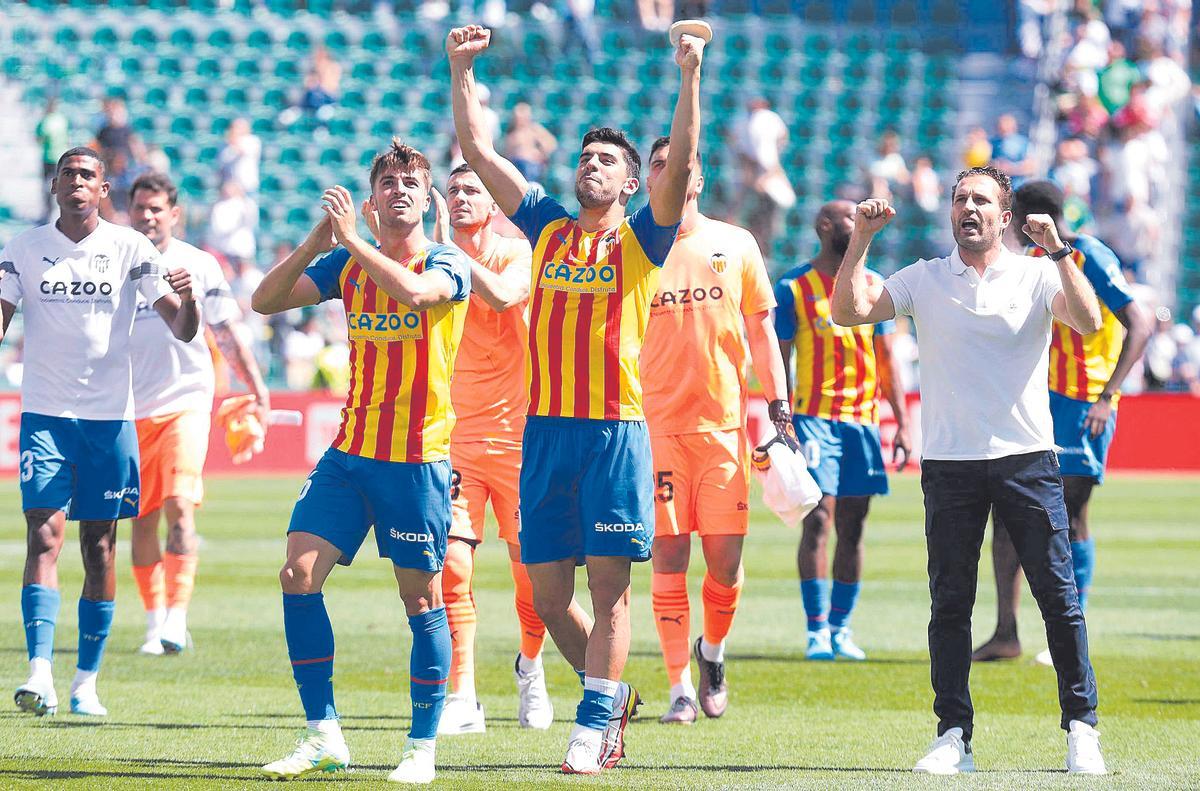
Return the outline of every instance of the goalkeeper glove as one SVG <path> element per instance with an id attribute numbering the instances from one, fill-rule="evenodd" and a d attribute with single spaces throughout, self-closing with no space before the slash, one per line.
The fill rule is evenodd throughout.
<path id="1" fill-rule="evenodd" d="M 798 453 L 801 448 L 791 421 L 792 413 L 790 403 L 785 400 L 779 399 L 770 401 L 768 405 L 768 416 L 776 431 L 776 435 L 762 445 L 755 449 L 753 456 L 765 460 L 768 448 L 777 443 L 782 443 L 789 449 Z"/>

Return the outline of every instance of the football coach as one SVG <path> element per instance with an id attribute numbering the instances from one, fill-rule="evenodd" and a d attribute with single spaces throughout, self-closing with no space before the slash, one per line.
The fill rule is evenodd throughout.
<path id="1" fill-rule="evenodd" d="M 902 314 L 913 317 L 920 349 L 923 447 L 922 473 L 931 609 L 928 636 L 938 738 L 913 771 L 949 775 L 975 769 L 971 747 L 973 711 L 969 690 L 971 623 L 980 550 L 990 510 L 1008 530 L 1044 619 L 1050 651 L 1057 674 L 1062 728 L 1067 731 L 1067 770 L 1072 773 L 1105 774 L 1096 726 L 1097 690 L 1089 658 L 1085 623 L 1074 583 L 1063 488 L 1056 455 L 1047 386 L 1052 322 L 1055 318 L 1085 335 L 1101 327 L 1098 300 L 1047 215 L 1029 215 L 1023 231 L 1049 254 L 1042 258 L 1023 257 L 1005 249 L 1001 237 L 1013 218 L 1010 178 L 989 166 L 960 172 L 952 193 L 951 222 L 956 247 L 947 257 L 918 260 L 871 289 L 863 270 L 872 239 L 896 214 L 886 200 L 870 199 L 857 206 L 853 233 L 835 284 L 831 308 L 833 321 L 842 326 L 881 322 Z"/>

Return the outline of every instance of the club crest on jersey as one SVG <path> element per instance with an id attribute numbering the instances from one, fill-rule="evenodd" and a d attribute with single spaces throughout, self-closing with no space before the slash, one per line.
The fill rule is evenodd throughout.
<path id="1" fill-rule="evenodd" d="M 716 252 L 710 257 L 709 264 L 710 269 L 717 275 L 722 275 L 726 271 L 727 265 L 727 259 L 724 253 L 720 252 Z"/>
<path id="2" fill-rule="evenodd" d="M 616 270 L 610 263 L 597 266 L 590 266 L 558 261 L 547 261 L 540 271 L 539 286 L 551 290 L 583 294 L 612 293 L 616 291 Z"/>
<path id="3" fill-rule="evenodd" d="M 423 339 L 423 331 L 420 314 L 414 311 L 407 311 L 400 313 L 347 312 L 348 329 L 351 340 L 379 342 L 410 341 Z"/>
<path id="4" fill-rule="evenodd" d="M 110 264 L 110 258 L 104 254 L 97 254 L 92 257 L 91 262 L 91 267 L 96 273 L 103 274 L 108 271 Z"/>

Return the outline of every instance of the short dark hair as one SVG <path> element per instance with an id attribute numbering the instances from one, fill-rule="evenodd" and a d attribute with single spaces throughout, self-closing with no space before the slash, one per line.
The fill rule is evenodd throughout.
<path id="1" fill-rule="evenodd" d="M 105 173 L 105 163 L 100 153 L 91 147 L 83 146 L 78 146 L 69 149 L 61 155 L 56 165 L 55 172 L 56 176 L 61 169 L 66 160 L 73 157 L 84 156 L 95 159 L 99 164 L 99 173 L 102 178 Z"/>
<path id="2" fill-rule="evenodd" d="M 581 145 L 581 151 L 590 144 L 596 142 L 612 144 L 621 149 L 626 163 L 629 178 L 640 179 L 641 160 L 636 148 L 622 131 L 608 127 L 600 127 L 591 130 L 584 135 Z"/>
<path id="3" fill-rule="evenodd" d="M 1026 182 L 1014 192 L 1014 212 L 1024 216 L 1031 214 L 1046 214 L 1056 220 L 1061 220 L 1063 216 L 1064 202 L 1064 195 L 1060 187 L 1053 182 L 1046 180 Z"/>
<path id="4" fill-rule="evenodd" d="M 166 193 L 169 205 L 173 207 L 177 205 L 178 197 L 178 188 L 167 175 L 155 172 L 150 172 L 137 177 L 130 189 L 129 195 L 131 202 L 136 193 L 141 190 L 157 193 Z"/>
<path id="5" fill-rule="evenodd" d="M 976 176 L 986 176 L 994 180 L 1000 188 L 1000 205 L 1002 210 L 1011 210 L 1013 198 L 1012 182 L 1008 176 L 991 165 L 979 167 L 972 167 L 962 171 L 957 175 L 954 187 L 951 194 L 952 200 L 960 182 L 967 177 Z"/>
<path id="6" fill-rule="evenodd" d="M 669 136 L 661 136 L 654 141 L 651 147 L 650 154 L 650 159 L 652 159 L 658 150 L 669 145 L 671 141 Z M 701 156 L 698 150 L 696 156 L 697 165 L 701 165 Z"/>
<path id="7" fill-rule="evenodd" d="M 431 167 L 427 158 L 416 149 L 403 143 L 399 138 L 393 137 L 389 148 L 374 157 L 370 173 L 370 184 L 373 189 L 379 176 L 386 171 L 395 170 L 401 172 L 424 172 L 427 184 L 432 185 Z"/>
<path id="8" fill-rule="evenodd" d="M 447 178 L 448 181 L 455 176 L 464 173 L 475 173 L 474 167 L 465 162 L 460 164 L 452 170 Z"/>

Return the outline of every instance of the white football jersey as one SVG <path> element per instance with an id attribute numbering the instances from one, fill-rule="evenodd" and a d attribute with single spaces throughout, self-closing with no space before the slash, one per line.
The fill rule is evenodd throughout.
<path id="1" fill-rule="evenodd" d="M 171 292 L 157 250 L 142 233 L 101 220 L 97 228 L 79 243 L 68 239 L 53 224 L 36 227 L 14 237 L 0 253 L 0 300 L 23 307 L 25 332 L 21 410 L 49 416 L 97 420 L 129 420 L 134 418 L 130 349 L 130 338 L 138 293 L 152 304 Z"/>
<path id="2" fill-rule="evenodd" d="M 214 372 L 211 354 L 202 328 L 187 344 L 178 340 L 147 300 L 138 297 L 131 345 L 135 414 L 138 419 L 184 411 L 211 411 L 214 393 Z M 193 292 L 201 303 L 204 322 L 209 325 L 218 325 L 240 318 L 240 311 L 218 262 L 213 256 L 181 240 L 172 239 L 159 260 L 166 271 L 184 267 L 191 275 Z"/>

